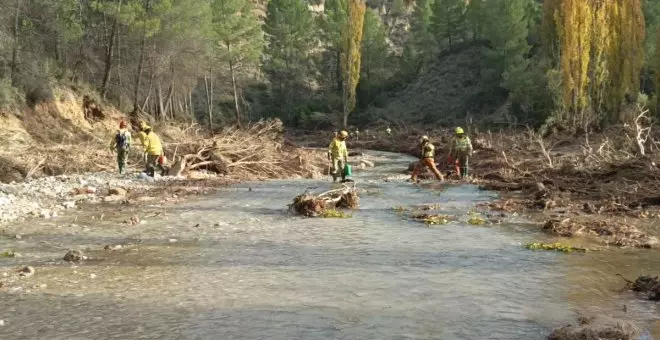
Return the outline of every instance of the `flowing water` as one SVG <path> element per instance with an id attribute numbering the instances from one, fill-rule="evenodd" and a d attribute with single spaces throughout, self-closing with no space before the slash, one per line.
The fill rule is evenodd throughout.
<path id="1" fill-rule="evenodd" d="M 383 159 L 374 170 L 354 173 L 359 187 L 367 190 L 351 219 L 306 219 L 286 214 L 286 206 L 293 197 L 307 189 L 319 192 L 329 189 L 330 181 L 306 180 L 248 183 L 224 189 L 215 196 L 172 206 L 151 205 L 139 208 L 143 223 L 132 227 L 121 222 L 135 212 L 131 207 L 100 208 L 96 215 L 82 214 L 10 227 L 6 233 L 22 232 L 22 240 L 0 237 L 0 250 L 12 248 L 23 257 L 0 259 L 0 271 L 9 272 L 21 264 L 30 264 L 38 270 L 34 276 L 13 281 L 0 291 L 0 320 L 0 339 L 544 339 L 553 328 L 574 321 L 578 312 L 590 312 L 637 320 L 647 331 L 645 338 L 660 338 L 659 305 L 616 291 L 624 285 L 616 273 L 631 277 L 660 270 L 660 257 L 657 252 L 640 250 L 575 253 L 532 252 L 521 247 L 525 242 L 553 240 L 523 222 L 510 225 L 474 226 L 466 223 L 468 213 L 478 203 L 495 197 L 470 185 L 453 186 L 434 183 L 415 185 L 401 181 L 385 181 L 381 179 L 406 166 L 410 159 L 400 155 L 373 153 Z M 402 218 L 392 207 L 438 202 L 443 212 L 459 216 L 459 221 L 431 228 Z M 78 266 L 60 263 L 67 248 L 85 248 L 91 259 Z M 103 245 L 128 245 L 116 251 L 102 251 Z"/>

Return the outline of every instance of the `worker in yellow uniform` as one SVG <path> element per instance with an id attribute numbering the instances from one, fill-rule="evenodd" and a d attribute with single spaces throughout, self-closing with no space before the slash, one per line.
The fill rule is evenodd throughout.
<path id="1" fill-rule="evenodd" d="M 142 144 L 143 149 L 146 149 L 147 141 L 147 134 L 145 133 L 145 129 L 150 127 L 148 125 L 145 121 L 140 121 L 139 126 L 139 132 L 137 133 L 137 137 L 140 142 L 141 146 Z M 145 169 L 145 172 L 148 167 L 147 165 L 147 161 L 146 152 L 144 152 L 143 155 L 143 161 Z"/>
<path id="2" fill-rule="evenodd" d="M 349 134 L 345 131 L 341 131 L 331 142 L 329 146 L 328 155 L 328 159 L 332 165 L 331 174 L 335 183 L 339 176 L 345 181 L 345 172 L 344 168 L 348 161 L 348 153 L 345 141 Z"/>
<path id="3" fill-rule="evenodd" d="M 163 151 L 161 142 L 159 137 L 153 132 L 151 127 L 145 124 L 144 123 L 142 130 L 145 134 L 144 150 L 146 161 L 146 172 L 149 176 L 154 177 L 156 168 L 160 171 L 161 175 L 164 175 L 165 168 L 163 166 Z"/>
<path id="4" fill-rule="evenodd" d="M 460 127 L 455 127 L 455 136 L 451 144 L 449 155 L 449 162 L 455 161 L 456 172 L 460 178 L 464 179 L 468 177 L 468 162 L 473 153 L 473 147 L 469 137 L 465 135 L 464 130 Z"/>
<path id="5" fill-rule="evenodd" d="M 417 177 L 424 167 L 428 167 L 433 173 L 438 180 L 444 181 L 444 177 L 437 168 L 435 164 L 435 147 L 430 141 L 428 136 L 422 136 L 420 140 L 419 149 L 420 147 L 420 160 L 413 170 L 411 178 L 411 182 L 417 182 Z"/>

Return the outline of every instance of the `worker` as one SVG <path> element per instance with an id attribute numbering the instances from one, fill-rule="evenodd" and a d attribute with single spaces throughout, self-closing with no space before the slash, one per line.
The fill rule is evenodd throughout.
<path id="1" fill-rule="evenodd" d="M 386 130 L 386 133 L 389 135 L 391 135 L 392 130 L 390 130 L 392 129 L 388 126 Z"/>
<path id="2" fill-rule="evenodd" d="M 127 159 L 129 154 L 129 150 L 132 142 L 131 135 L 130 131 L 127 130 L 127 124 L 123 119 L 119 124 L 119 128 L 112 139 L 110 144 L 110 148 L 113 153 L 116 151 L 117 153 L 117 161 L 119 173 L 124 174 L 127 163 Z"/>
<path id="3" fill-rule="evenodd" d="M 468 177 L 468 167 L 469 159 L 473 153 L 473 148 L 469 137 L 465 135 L 464 130 L 460 127 L 455 127 L 455 136 L 450 147 L 449 158 L 449 162 L 455 162 L 455 167 L 457 175 L 461 178 L 464 179 Z"/>
<path id="4" fill-rule="evenodd" d="M 137 135 L 140 142 L 144 150 L 145 148 L 146 150 L 147 140 L 147 136 L 145 132 L 146 128 L 148 128 L 149 127 L 147 123 L 143 120 L 139 122 L 139 131 Z M 148 169 L 147 162 L 146 152 L 143 152 L 143 161 L 145 169 Z"/>
<path id="5" fill-rule="evenodd" d="M 144 150 L 146 161 L 146 172 L 149 176 L 154 177 L 156 168 L 158 169 L 163 176 L 165 170 L 162 163 L 163 163 L 163 151 L 160 139 L 152 130 L 153 129 L 149 126 L 144 123 L 142 132 L 143 131 L 146 137 L 145 139 Z"/>
<path id="6" fill-rule="evenodd" d="M 358 128 L 355 129 L 355 134 L 356 140 L 359 140 L 359 135 L 360 133 Z"/>
<path id="7" fill-rule="evenodd" d="M 338 176 L 345 180 L 345 172 L 344 168 L 348 161 L 348 153 L 345 141 L 349 135 L 347 131 L 342 131 L 329 143 L 328 158 L 332 165 L 331 174 L 333 178 L 333 182 L 336 182 Z"/>
<path id="8" fill-rule="evenodd" d="M 420 151 L 420 161 L 415 167 L 411 179 L 413 182 L 417 182 L 417 177 L 419 173 L 424 167 L 428 167 L 434 174 L 437 179 L 444 182 L 444 177 L 437 168 L 435 164 L 435 147 L 430 141 L 428 136 L 422 136 L 419 143 Z"/>

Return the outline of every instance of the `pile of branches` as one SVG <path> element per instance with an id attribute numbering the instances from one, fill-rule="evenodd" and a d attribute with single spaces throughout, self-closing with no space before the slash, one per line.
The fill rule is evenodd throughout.
<path id="1" fill-rule="evenodd" d="M 626 281 L 626 289 L 628 289 L 638 293 L 645 294 L 648 299 L 652 301 L 660 301 L 660 281 L 657 276 L 654 277 L 646 275 L 639 276 L 634 282 L 625 278 L 621 275 L 617 274 Z"/>
<path id="2" fill-rule="evenodd" d="M 244 174 L 259 177 L 273 178 L 280 177 L 287 171 L 283 150 L 283 123 L 278 119 L 260 121 L 244 129 L 230 128 L 210 138 L 204 138 L 191 142 L 177 144 L 173 159 L 175 160 L 175 166 L 183 170 L 205 169 L 212 172 L 225 174 L 231 171 L 235 174 Z M 179 149 L 183 149 L 184 155 L 180 158 L 176 158 L 176 154 Z"/>
<path id="3" fill-rule="evenodd" d="M 344 184 L 341 188 L 330 190 L 317 195 L 310 192 L 306 192 L 295 197 L 293 201 L 289 206 L 289 210 L 306 217 L 313 217 L 324 216 L 329 210 L 342 208 L 349 209 L 354 209 L 358 207 L 359 203 L 359 199 L 358 192 L 354 185 Z"/>
<path id="4" fill-rule="evenodd" d="M 544 231 L 564 237 L 583 236 L 596 236 L 602 238 L 609 245 L 622 247 L 651 248 L 658 246 L 658 241 L 656 237 L 648 235 L 642 232 L 635 226 L 616 221 L 604 220 L 584 220 L 582 221 L 570 218 L 566 218 L 562 220 L 553 219 L 546 221 L 543 227 Z"/>

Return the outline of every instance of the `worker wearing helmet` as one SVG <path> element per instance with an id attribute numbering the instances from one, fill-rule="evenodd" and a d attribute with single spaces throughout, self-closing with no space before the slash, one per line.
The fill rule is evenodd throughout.
<path id="1" fill-rule="evenodd" d="M 334 182 L 340 176 L 344 181 L 345 177 L 344 167 L 347 163 L 348 159 L 348 153 L 345 141 L 349 134 L 345 131 L 341 131 L 331 142 L 329 145 L 328 156 L 328 160 L 331 161 L 332 168 L 331 173 Z"/>
<path id="2" fill-rule="evenodd" d="M 145 135 L 140 137 L 143 138 L 144 156 L 146 168 L 145 171 L 149 176 L 154 177 L 157 168 L 163 176 L 165 171 L 163 160 L 163 148 L 159 136 L 154 133 L 151 127 L 144 122 L 140 123 L 141 132 Z"/>
<path id="3" fill-rule="evenodd" d="M 132 140 L 131 137 L 131 133 L 127 129 L 127 123 L 122 120 L 119 124 L 119 130 L 115 133 L 114 137 L 111 141 L 110 146 L 110 150 L 114 153 L 116 150 L 117 154 L 117 161 L 119 173 L 123 174 L 125 170 L 127 164 L 127 160 Z"/>
<path id="4" fill-rule="evenodd" d="M 459 177 L 464 179 L 468 177 L 468 167 L 469 159 L 473 153 L 473 148 L 469 137 L 465 135 L 464 130 L 460 127 L 455 127 L 455 136 L 450 147 L 449 158 L 449 162 L 455 161 L 456 172 L 459 176 Z"/>
<path id="5" fill-rule="evenodd" d="M 411 179 L 413 182 L 417 182 L 417 177 L 424 167 L 428 167 L 434 174 L 437 179 L 444 182 L 444 177 L 437 168 L 435 164 L 435 147 L 430 141 L 428 136 L 423 136 L 420 140 L 420 161 L 415 167 L 413 171 Z"/>
<path id="6" fill-rule="evenodd" d="M 145 132 L 146 128 L 150 128 L 148 124 L 143 120 L 139 122 L 137 136 L 139 141 L 143 148 L 144 149 L 146 149 L 147 143 L 147 135 Z M 147 155 L 145 151 L 143 154 L 143 162 L 146 170 L 148 168 L 147 163 Z"/>

